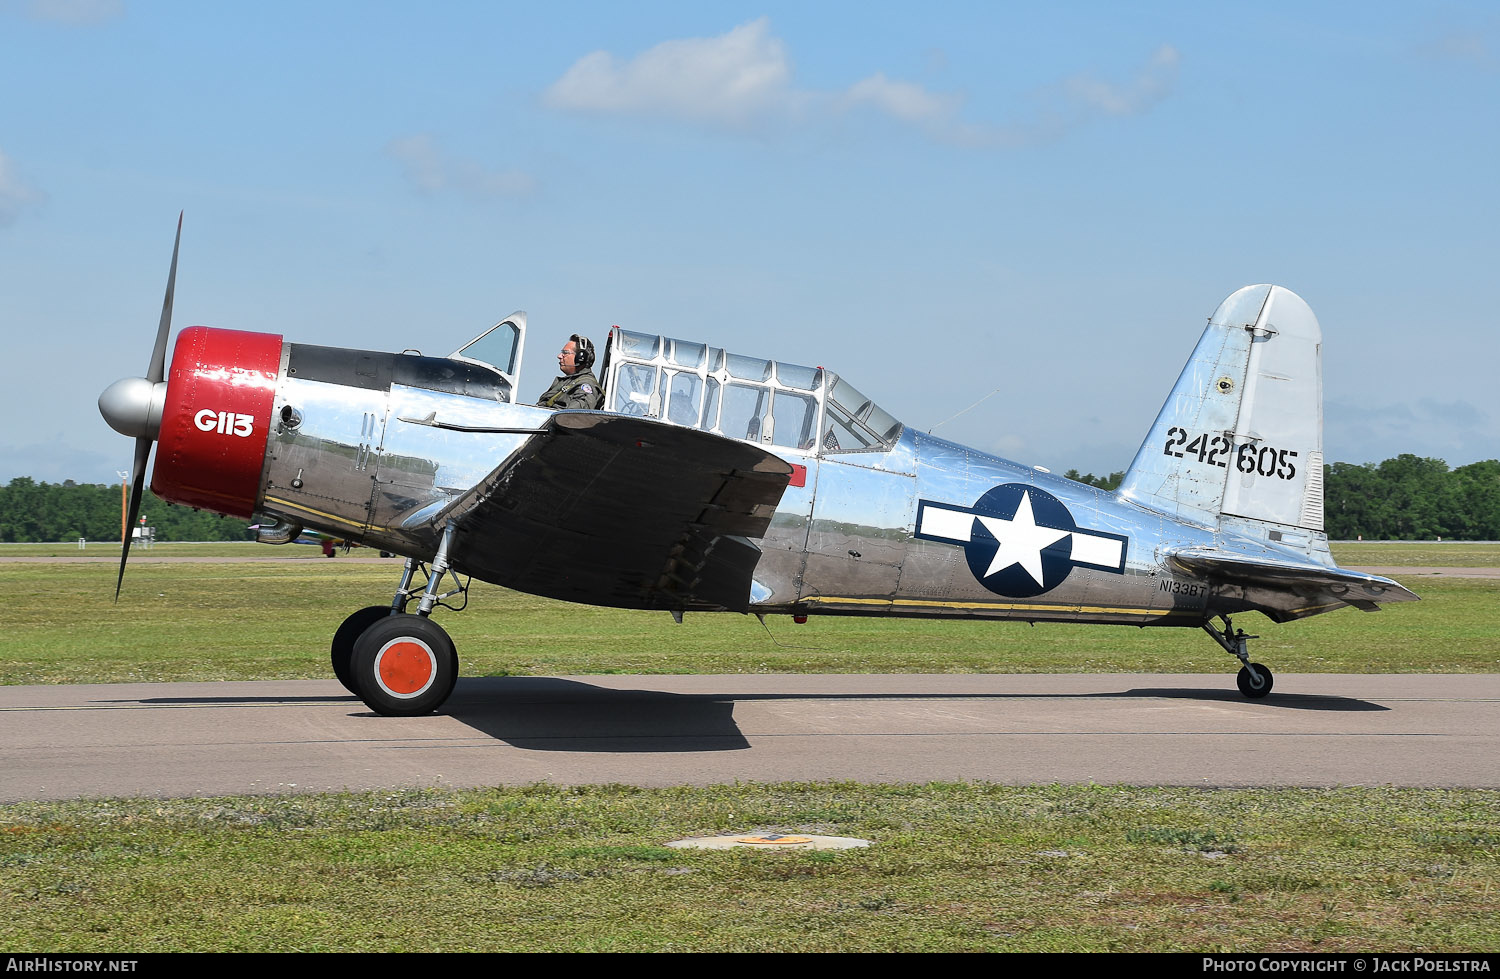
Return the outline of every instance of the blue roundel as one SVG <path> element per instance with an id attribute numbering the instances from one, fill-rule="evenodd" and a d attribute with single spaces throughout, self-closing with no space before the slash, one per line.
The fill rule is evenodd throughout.
<path id="1" fill-rule="evenodd" d="M 996 486 L 976 501 L 970 540 L 965 547 L 966 560 L 976 579 L 989 591 L 1006 597 L 1023 598 L 1044 593 L 1060 585 L 1072 569 L 1073 532 L 1077 526 L 1066 506 L 1052 494 L 1027 484 L 1013 483 Z"/>

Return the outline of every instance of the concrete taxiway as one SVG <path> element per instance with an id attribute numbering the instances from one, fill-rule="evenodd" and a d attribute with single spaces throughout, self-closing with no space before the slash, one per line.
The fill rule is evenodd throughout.
<path id="1" fill-rule="evenodd" d="M 446 786 L 627 783 L 644 786 L 703 785 L 750 781 L 850 780 L 863 782 L 988 781 L 1007 784 L 1074 783 L 1206 786 L 1315 786 L 1370 785 L 1500 788 L 1500 675 L 1277 675 L 1275 692 L 1259 702 L 1241 698 L 1230 675 L 969 675 L 793 675 L 528 677 L 463 679 L 441 715 L 403 719 L 378 717 L 332 681 L 243 682 L 0 687 L 0 802 L 122 796 L 162 797 Z"/>

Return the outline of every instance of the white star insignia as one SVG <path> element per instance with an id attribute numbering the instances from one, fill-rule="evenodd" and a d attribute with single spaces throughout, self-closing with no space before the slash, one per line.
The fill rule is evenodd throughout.
<path id="1" fill-rule="evenodd" d="M 994 592 L 987 580 L 1008 568 L 1019 566 L 1042 589 L 1046 589 L 1041 552 L 1066 537 L 1070 539 L 1069 567 L 1083 566 L 1118 574 L 1124 572 L 1127 538 L 1116 534 L 1077 528 L 1063 530 L 1037 525 L 1033 507 L 1036 495 L 1060 503 L 1042 490 L 1023 489 L 1014 514 L 1011 518 L 928 500 L 920 500 L 914 531 L 917 538 L 962 544 L 970 560 L 975 561 L 985 551 L 976 551 L 970 546 L 978 543 L 974 536 L 980 526 L 996 541 L 995 551 L 988 558 L 988 567 L 981 575 L 975 567 L 975 576 Z"/>
<path id="2" fill-rule="evenodd" d="M 1042 550 L 1068 535 L 1070 531 L 1039 526 L 1035 523 L 1029 492 L 1024 492 L 1013 519 L 981 515 L 975 517 L 996 539 L 998 547 L 984 577 L 989 577 L 1013 565 L 1018 565 L 1029 574 L 1038 585 L 1044 585 L 1041 555 Z"/>

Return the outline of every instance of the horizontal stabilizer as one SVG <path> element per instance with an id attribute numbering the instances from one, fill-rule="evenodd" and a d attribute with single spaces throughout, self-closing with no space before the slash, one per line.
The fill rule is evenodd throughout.
<path id="1" fill-rule="evenodd" d="M 1348 605 L 1368 611 L 1378 610 L 1378 602 L 1417 601 L 1420 597 L 1389 578 L 1345 569 L 1289 559 L 1269 561 L 1238 553 L 1207 547 L 1191 547 L 1172 550 L 1166 555 L 1171 566 L 1185 573 L 1208 579 L 1216 585 L 1240 589 L 1246 606 L 1263 612 L 1275 621 L 1286 621 Z"/>

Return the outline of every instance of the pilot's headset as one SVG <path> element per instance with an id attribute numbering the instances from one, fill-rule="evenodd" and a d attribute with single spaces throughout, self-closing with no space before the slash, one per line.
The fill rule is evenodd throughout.
<path id="1" fill-rule="evenodd" d="M 576 334 L 570 335 L 570 340 L 576 344 L 575 359 L 575 365 L 580 372 L 591 368 L 595 360 L 595 348 L 591 341 L 586 337 Z"/>

